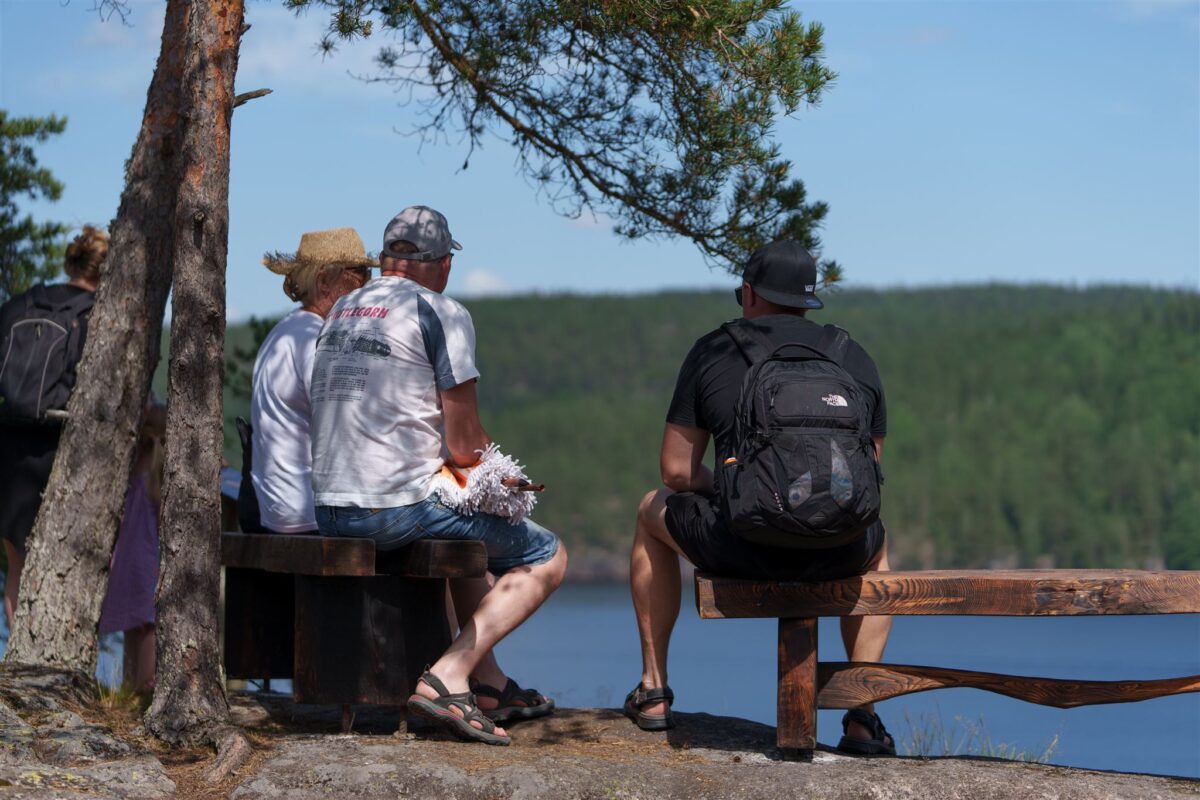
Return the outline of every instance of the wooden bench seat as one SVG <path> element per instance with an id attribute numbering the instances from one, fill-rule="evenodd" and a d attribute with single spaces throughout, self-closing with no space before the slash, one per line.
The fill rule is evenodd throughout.
<path id="1" fill-rule="evenodd" d="M 222 565 L 225 569 L 225 667 L 227 678 L 280 678 L 293 680 L 293 697 L 297 703 L 341 704 L 346 728 L 351 704 L 404 705 L 425 665 L 434 662 L 450 643 L 453 631 L 447 612 L 447 579 L 485 576 L 488 558 L 482 542 L 426 539 L 389 553 L 377 553 L 372 540 L 302 535 L 222 533 Z"/>
<path id="2" fill-rule="evenodd" d="M 823 616 L 916 615 L 1048 616 L 1200 613 L 1200 571 L 1072 570 L 969 570 L 961 571 L 877 572 L 840 580 L 821 582 L 778 582 L 734 579 L 696 573 L 696 609 L 702 619 L 779 618 L 778 659 L 779 667 L 777 745 L 786 754 L 806 757 L 816 746 L 816 709 L 843 709 L 935 688 L 968 687 L 991 691 L 1035 703 L 1060 707 L 1133 701 L 1200 691 L 1200 675 L 1145 681 L 1077 681 L 1023 677 L 922 666 L 836 662 L 822 663 L 818 661 L 817 619 Z"/>

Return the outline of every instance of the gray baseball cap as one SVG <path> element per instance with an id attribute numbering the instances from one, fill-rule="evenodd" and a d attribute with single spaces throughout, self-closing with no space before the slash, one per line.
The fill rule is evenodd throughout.
<path id="1" fill-rule="evenodd" d="M 407 208 L 400 212 L 388 223 L 383 236 L 383 253 L 399 259 L 422 261 L 432 261 L 442 258 L 452 250 L 461 250 L 462 246 L 451 237 L 446 217 L 432 208 L 418 205 Z M 417 247 L 417 252 L 411 253 L 394 252 L 389 249 L 392 244 L 401 241 L 408 241 Z"/>

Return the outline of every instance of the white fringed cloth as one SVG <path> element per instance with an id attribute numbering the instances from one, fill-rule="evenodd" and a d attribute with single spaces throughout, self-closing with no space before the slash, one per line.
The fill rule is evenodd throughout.
<path id="1" fill-rule="evenodd" d="M 446 464 L 433 479 L 432 490 L 446 506 L 467 516 L 480 512 L 507 518 L 512 525 L 520 524 L 533 510 L 537 501 L 536 492 L 520 491 L 502 484 L 503 480 L 511 478 L 527 479 L 522 466 L 511 457 L 500 452 L 498 445 L 491 443 L 485 450 L 479 451 L 481 457 L 477 464 L 466 469 Z"/>

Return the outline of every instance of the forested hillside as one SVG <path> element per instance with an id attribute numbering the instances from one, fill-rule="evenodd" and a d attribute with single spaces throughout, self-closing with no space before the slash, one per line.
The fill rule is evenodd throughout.
<path id="1" fill-rule="evenodd" d="M 875 358 L 884 381 L 889 411 L 884 510 L 895 565 L 906 567 L 1059 566 L 1200 568 L 1200 294 L 1114 287 L 1083 290 L 1043 287 L 983 286 L 966 288 L 834 292 L 813 319 L 845 326 Z M 635 507 L 643 492 L 658 485 L 657 458 L 664 417 L 678 365 L 696 338 L 738 312 L 729 292 L 618 296 L 540 296 L 469 300 L 477 329 L 484 425 L 503 448 L 526 463 L 531 476 L 548 484 L 535 517 L 567 538 L 574 558 L 620 566 L 627 550 Z M 246 347 L 253 334 L 245 327 L 230 330 L 230 347 Z M 237 392 L 227 392 L 229 420 L 247 406 Z"/>

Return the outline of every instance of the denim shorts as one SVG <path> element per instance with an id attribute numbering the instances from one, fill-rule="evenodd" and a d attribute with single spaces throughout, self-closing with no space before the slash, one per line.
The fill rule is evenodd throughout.
<path id="1" fill-rule="evenodd" d="M 394 550 L 422 538 L 482 540 L 488 550 L 488 571 L 498 576 L 516 567 L 537 565 L 549 561 L 559 549 L 558 536 L 529 519 L 513 526 L 508 519 L 481 513 L 463 515 L 442 504 L 435 495 L 423 501 L 407 506 L 373 509 L 353 507 L 317 506 L 315 510 L 318 529 L 322 535 L 371 538 L 379 551 Z"/>

